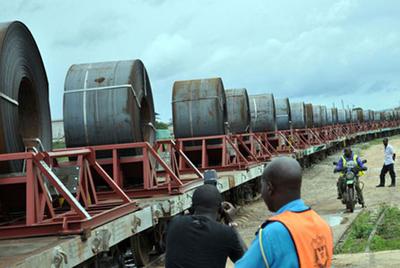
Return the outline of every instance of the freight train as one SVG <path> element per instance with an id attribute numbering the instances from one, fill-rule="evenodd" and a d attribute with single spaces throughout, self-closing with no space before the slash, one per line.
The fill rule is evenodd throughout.
<path id="1" fill-rule="evenodd" d="M 214 168 L 218 173 L 218 186 L 226 199 L 236 204 L 253 199 L 259 190 L 259 179 L 264 167 L 272 157 L 283 154 L 295 156 L 305 168 L 315 160 L 347 144 L 399 133 L 400 113 L 395 109 L 382 112 L 362 109 L 340 109 L 300 102 L 292 102 L 287 98 L 276 99 L 271 92 L 250 96 L 245 88 L 225 89 L 221 78 L 176 81 L 172 89 L 173 139 L 157 140 L 155 134 L 155 112 L 150 81 L 143 61 L 132 60 L 72 65 L 66 75 L 63 107 L 66 149 L 52 149 L 47 77 L 39 51 L 29 29 L 22 22 L 0 23 L 0 267 L 139 267 L 148 264 L 152 256 L 163 252 L 163 234 L 169 220 L 176 215 L 183 213 L 191 206 L 191 196 L 195 188 L 203 184 L 203 171 Z"/>

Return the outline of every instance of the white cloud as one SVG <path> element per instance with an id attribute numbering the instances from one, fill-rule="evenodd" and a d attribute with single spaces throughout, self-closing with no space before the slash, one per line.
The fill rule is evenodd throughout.
<path id="1" fill-rule="evenodd" d="M 116 1 L 111 4 L 107 1 L 67 1 L 40 0 L 34 1 L 1 1 L 0 6 L 0 21 L 19 19 L 27 24 L 38 43 L 49 77 L 52 114 L 54 118 L 62 117 L 62 103 L 63 85 L 67 69 L 72 64 L 77 63 L 139 58 L 143 60 L 149 73 L 157 112 L 166 120 L 171 117 L 171 106 L 165 103 L 171 99 L 172 84 L 176 80 L 222 76 L 226 88 L 247 87 L 250 94 L 272 91 L 276 96 L 307 100 L 329 105 L 342 99 L 347 103 L 374 109 L 380 109 L 399 104 L 400 71 L 400 4 L 397 0 L 380 1 L 320 0 L 298 1 L 266 1 L 262 0 L 246 1 L 233 0 L 207 1 L 152 0 Z"/>

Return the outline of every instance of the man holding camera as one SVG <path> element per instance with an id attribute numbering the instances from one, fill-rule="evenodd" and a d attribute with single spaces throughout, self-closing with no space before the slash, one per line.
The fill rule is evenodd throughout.
<path id="1" fill-rule="evenodd" d="M 236 231 L 233 227 L 217 222 L 218 218 L 223 214 L 223 200 L 218 188 L 211 184 L 206 184 L 197 188 L 194 193 L 192 199 L 192 204 L 193 214 L 175 217 L 171 222 L 168 227 L 166 242 L 166 251 L 165 268 L 201 268 L 205 267 L 214 268 L 224 268 L 228 257 L 234 262 L 241 258 L 245 250 L 245 245 Z"/>

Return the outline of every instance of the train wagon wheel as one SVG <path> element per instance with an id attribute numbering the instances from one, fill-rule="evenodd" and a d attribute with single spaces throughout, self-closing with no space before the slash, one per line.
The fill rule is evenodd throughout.
<path id="1" fill-rule="evenodd" d="M 145 232 L 146 233 L 140 233 L 134 236 L 130 239 L 133 252 L 136 263 L 139 267 L 147 265 L 150 261 L 150 254 L 153 249 L 154 243 L 151 235 Z"/>

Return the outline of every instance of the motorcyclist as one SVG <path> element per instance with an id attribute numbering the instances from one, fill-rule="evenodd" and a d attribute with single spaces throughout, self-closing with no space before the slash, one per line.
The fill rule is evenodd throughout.
<path id="1" fill-rule="evenodd" d="M 365 207 L 364 199 L 358 178 L 364 174 L 363 171 L 367 169 L 363 164 L 361 160 L 357 155 L 353 153 L 350 147 L 344 149 L 343 157 L 341 157 L 336 166 L 334 172 L 341 172 L 340 176 L 337 182 L 338 199 L 342 199 L 342 193 L 346 186 L 345 182 L 346 182 L 344 175 L 345 175 L 345 171 L 350 162 L 354 162 L 353 172 L 354 171 L 356 175 L 355 186 L 357 192 L 358 200 L 359 204 Z"/>

